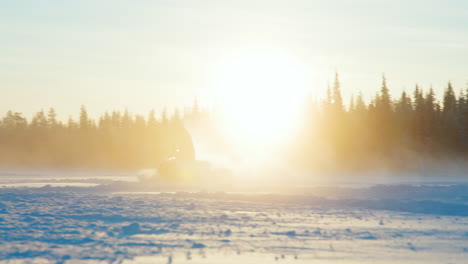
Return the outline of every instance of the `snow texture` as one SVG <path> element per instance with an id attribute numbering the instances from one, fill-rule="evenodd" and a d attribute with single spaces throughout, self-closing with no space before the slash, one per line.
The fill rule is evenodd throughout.
<path id="1" fill-rule="evenodd" d="M 453 263 L 468 263 L 468 184 L 420 185 L 380 185 L 358 188 L 317 187 L 309 190 L 306 195 L 296 194 L 206 192 L 158 192 L 126 191 L 123 183 L 88 187 L 0 188 L 0 261 L 7 263 L 274 263 Z"/>

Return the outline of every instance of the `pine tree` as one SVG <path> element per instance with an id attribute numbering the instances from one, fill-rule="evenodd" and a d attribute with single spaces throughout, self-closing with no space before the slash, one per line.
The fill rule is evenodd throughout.
<path id="1" fill-rule="evenodd" d="M 376 107 L 383 113 L 390 113 L 392 110 L 392 103 L 391 99 L 387 85 L 387 81 L 385 75 L 382 75 L 382 83 L 380 93 L 377 98 L 376 103 Z"/>
<path id="2" fill-rule="evenodd" d="M 123 113 L 121 124 L 123 128 L 130 128 L 133 122 L 132 116 L 131 115 L 128 110 L 129 109 L 125 109 L 124 114 Z"/>
<path id="3" fill-rule="evenodd" d="M 181 117 L 180 112 L 178 108 L 175 108 L 174 113 L 172 117 L 172 120 L 171 121 L 176 124 L 179 124 L 181 121 Z"/>
<path id="4" fill-rule="evenodd" d="M 333 88 L 333 106 L 334 112 L 338 114 L 342 113 L 344 108 L 343 105 L 342 97 L 341 92 L 341 87 L 338 74 L 336 71 L 335 76 L 335 78 Z"/>
<path id="5" fill-rule="evenodd" d="M 39 129 L 46 129 L 48 126 L 48 124 L 46 116 L 43 110 L 42 110 L 38 112 L 37 112 L 33 118 L 31 124 L 34 128 Z"/>
<path id="6" fill-rule="evenodd" d="M 361 93 L 360 91 L 356 100 L 356 112 L 357 110 L 358 114 L 363 115 L 366 111 L 367 109 L 363 99 L 362 91 Z"/>
<path id="7" fill-rule="evenodd" d="M 78 124 L 75 122 L 71 116 L 69 116 L 67 124 L 67 129 L 69 130 L 73 130 L 77 128 L 78 128 Z"/>
<path id="8" fill-rule="evenodd" d="M 413 129 L 413 138 L 416 143 L 418 148 L 421 148 L 424 143 L 424 137 L 425 139 L 424 131 L 425 133 L 423 117 L 424 119 L 424 99 L 422 90 L 418 87 L 420 86 L 416 84 L 414 92 L 414 106 Z"/>
<path id="9" fill-rule="evenodd" d="M 26 118 L 24 118 L 20 112 L 13 112 L 10 110 L 3 119 L 2 123 L 4 128 L 11 130 L 19 130 L 23 129 L 27 127 L 27 122 Z"/>
<path id="10" fill-rule="evenodd" d="M 434 112 L 435 102 L 435 94 L 433 90 L 432 86 L 431 86 L 428 93 L 426 95 L 425 100 L 424 98 L 425 104 L 425 110 L 429 112 L 429 113 L 433 113 Z"/>
<path id="11" fill-rule="evenodd" d="M 10 109 L 3 118 L 2 122 L 2 126 L 7 129 L 11 129 L 15 128 L 13 112 Z"/>
<path id="12" fill-rule="evenodd" d="M 87 111 L 84 105 L 82 105 L 80 109 L 80 118 L 79 125 L 80 129 L 85 130 L 89 128 L 89 121 Z"/>
<path id="13" fill-rule="evenodd" d="M 155 113 L 155 110 L 154 109 L 150 110 L 150 111 L 148 115 L 148 126 L 152 128 L 156 127 L 157 125 L 157 121 Z"/>
<path id="14" fill-rule="evenodd" d="M 58 124 L 57 122 L 56 115 L 57 117 L 56 112 L 54 108 L 50 108 L 48 112 L 48 117 L 47 121 L 49 128 L 56 128 Z"/>
<path id="15" fill-rule="evenodd" d="M 468 153 L 468 89 L 467 87 L 466 92 L 463 90 L 461 90 L 458 102 L 458 114 L 459 116 L 457 120 L 460 125 L 459 127 L 460 135 L 459 135 L 461 140 L 460 145 L 461 150 L 466 153 Z"/>
<path id="16" fill-rule="evenodd" d="M 411 98 L 407 95 L 406 91 L 403 91 L 399 101 L 397 104 L 396 110 L 399 114 L 404 115 L 408 115 L 413 109 L 411 101 Z"/>
<path id="17" fill-rule="evenodd" d="M 456 98 L 451 82 L 449 82 L 447 87 L 444 93 L 443 104 L 443 108 L 442 110 L 444 114 L 447 114 L 452 112 L 455 111 L 456 105 Z"/>
<path id="18" fill-rule="evenodd" d="M 161 120 L 162 124 L 167 124 L 168 122 L 168 118 L 167 109 L 165 106 L 161 114 Z"/>
<path id="19" fill-rule="evenodd" d="M 121 128 L 122 126 L 122 120 L 121 115 L 119 111 L 113 111 L 112 114 L 111 119 L 112 127 L 117 128 Z"/>
<path id="20" fill-rule="evenodd" d="M 111 129 L 112 125 L 112 119 L 109 113 L 106 111 L 104 115 L 105 116 L 101 116 L 99 122 L 99 129 L 104 132 L 108 132 Z"/>
<path id="21" fill-rule="evenodd" d="M 442 127 L 442 141 L 444 146 L 446 150 L 451 151 L 455 150 L 459 147 L 458 143 L 460 134 L 456 116 L 457 114 L 456 107 L 457 109 L 457 101 L 451 82 L 449 82 L 444 94 L 442 110 L 442 121 L 441 119 Z"/>
<path id="22" fill-rule="evenodd" d="M 353 112 L 357 109 L 355 109 L 355 105 L 354 94 L 351 94 L 349 108 L 349 112 Z"/>
<path id="23" fill-rule="evenodd" d="M 398 119 L 399 125 L 399 133 L 400 143 L 406 147 L 410 143 L 411 125 L 413 110 L 411 99 L 407 94 L 406 91 L 403 91 L 399 100 L 396 104 L 395 111 Z"/>
<path id="24" fill-rule="evenodd" d="M 141 115 L 135 115 L 134 123 L 133 127 L 138 131 L 142 131 L 144 130 L 146 126 L 146 122 L 145 118 Z"/>
<path id="25" fill-rule="evenodd" d="M 423 111 L 424 111 L 423 117 L 424 125 L 424 134 L 426 138 L 426 143 L 430 143 L 433 144 L 433 140 L 436 133 L 435 132 L 436 124 L 435 126 L 436 121 L 435 104 L 435 95 L 432 87 L 430 87 L 429 92 L 427 92 L 426 96 L 424 99 L 424 107 Z"/>
<path id="26" fill-rule="evenodd" d="M 415 112 L 419 115 L 423 115 L 422 114 L 424 107 L 424 99 L 423 94 L 418 85 L 416 85 L 414 93 L 414 108 Z"/>

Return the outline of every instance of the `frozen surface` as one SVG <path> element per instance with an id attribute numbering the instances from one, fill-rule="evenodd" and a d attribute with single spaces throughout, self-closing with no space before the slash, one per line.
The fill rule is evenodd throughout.
<path id="1" fill-rule="evenodd" d="M 57 187 L 50 185 L 39 188 L 0 188 L 0 260 L 7 263 L 224 263 L 465 263 L 468 258 L 468 185 L 464 183 L 377 185 L 369 187 L 319 187 L 288 193 L 235 193 L 229 192 L 167 191 L 175 187 L 127 181 L 89 187 L 79 186 Z"/>
<path id="2" fill-rule="evenodd" d="M 51 186 L 76 186 L 83 187 L 96 186 L 100 184 L 108 184 L 118 182 L 134 182 L 139 181 L 134 172 L 97 171 L 93 170 L 52 170 L 44 169 L 40 170 L 26 169 L 0 169 L 0 187 L 43 187 L 48 185 Z"/>

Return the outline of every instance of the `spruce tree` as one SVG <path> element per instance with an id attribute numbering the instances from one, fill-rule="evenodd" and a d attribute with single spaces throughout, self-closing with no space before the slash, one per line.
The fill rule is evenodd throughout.
<path id="1" fill-rule="evenodd" d="M 444 93 L 443 104 L 443 110 L 442 110 L 444 114 L 447 114 L 455 111 L 456 105 L 456 98 L 451 82 L 449 82 L 447 87 Z"/>
<path id="2" fill-rule="evenodd" d="M 156 115 L 155 114 L 155 110 L 153 109 L 151 110 L 150 111 L 148 115 L 148 127 L 153 128 L 157 125 Z"/>
<path id="3" fill-rule="evenodd" d="M 133 119 L 130 113 L 127 108 L 126 108 L 122 117 L 122 119 L 121 124 L 123 128 L 131 128 L 133 121 Z"/>
<path id="4" fill-rule="evenodd" d="M 432 87 L 431 86 L 429 90 L 427 93 L 425 98 L 424 99 L 424 107 L 423 111 L 424 111 L 423 117 L 424 123 L 424 135 L 426 138 L 426 143 L 431 143 L 431 145 L 433 145 L 433 141 L 436 133 L 435 131 L 436 127 L 435 122 L 436 124 L 435 101 L 435 95 Z"/>
<path id="5" fill-rule="evenodd" d="M 56 128 L 58 124 L 56 119 L 57 115 L 55 110 L 54 108 L 50 108 L 48 112 L 48 117 L 47 121 L 49 128 Z"/>
<path id="6" fill-rule="evenodd" d="M 367 109 L 366 110 L 366 106 L 364 102 L 362 92 L 359 92 L 358 96 L 356 100 L 356 110 L 359 115 L 364 115 Z"/>
<path id="7" fill-rule="evenodd" d="M 351 94 L 349 108 L 349 112 L 354 112 L 355 110 L 355 103 L 354 94 Z"/>
<path id="8" fill-rule="evenodd" d="M 387 85 L 387 83 L 385 75 L 382 75 L 382 83 L 380 91 L 380 93 L 377 98 L 378 98 L 376 102 L 376 107 L 383 113 L 390 113 L 392 110 L 392 104 L 391 99 Z"/>
<path id="9" fill-rule="evenodd" d="M 165 106 L 161 114 L 161 120 L 162 124 L 166 125 L 168 122 L 168 118 L 167 109 Z"/>
<path id="10" fill-rule="evenodd" d="M 457 121 L 457 110 L 456 112 L 457 105 L 457 101 L 451 82 L 449 82 L 445 91 L 444 94 L 442 110 L 442 129 L 443 133 L 442 141 L 446 151 L 452 152 L 458 147 L 459 135 L 460 135 L 458 126 Z"/>
<path id="11" fill-rule="evenodd" d="M 31 125 L 36 129 L 44 129 L 48 127 L 48 124 L 46 116 L 43 110 L 41 110 L 35 114 L 32 120 Z"/>
<path id="12" fill-rule="evenodd" d="M 338 114 L 342 113 L 344 108 L 343 105 L 342 97 L 341 92 L 341 87 L 338 74 L 336 71 L 333 87 L 333 96 L 332 94 L 333 102 L 333 108 L 335 113 Z"/>
<path id="13" fill-rule="evenodd" d="M 80 129 L 85 130 L 89 128 L 89 121 L 87 111 L 84 105 L 82 105 L 80 109 L 80 118 L 79 125 Z"/>

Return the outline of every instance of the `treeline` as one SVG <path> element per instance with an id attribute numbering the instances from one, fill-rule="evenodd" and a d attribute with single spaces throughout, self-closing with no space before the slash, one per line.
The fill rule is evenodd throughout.
<path id="1" fill-rule="evenodd" d="M 18 112 L 8 111 L 0 122 L 0 166 L 17 167 L 76 168 L 128 169 L 147 168 L 155 168 L 163 160 L 174 154 L 174 148 L 177 143 L 177 134 L 184 122 L 207 122 L 209 113 L 200 109 L 196 100 L 193 106 L 185 109 L 184 114 L 176 109 L 170 116 L 165 109 L 158 118 L 153 110 L 145 117 L 141 115 L 133 115 L 126 110 L 124 112 L 116 111 L 102 115 L 97 121 L 89 117 L 85 106 L 81 107 L 78 121 L 68 118 L 68 122 L 62 122 L 57 119 L 56 111 L 52 108 L 48 111 L 39 111 L 29 121 Z"/>
<path id="2" fill-rule="evenodd" d="M 442 101 L 437 100 L 431 87 L 425 90 L 417 85 L 411 93 L 404 92 L 397 98 L 391 98 L 385 77 L 383 77 L 380 89 L 370 102 L 366 103 L 361 94 L 352 97 L 347 107 L 343 102 L 340 82 L 337 74 L 333 84 L 327 90 L 326 98 L 318 102 L 310 100 L 301 132 L 294 145 L 290 161 L 284 161 L 307 170 L 332 171 L 356 171 L 386 169 L 405 171 L 427 169 L 449 163 L 468 164 L 468 88 L 456 93 L 450 82 L 446 85 Z M 214 120 L 207 111 L 202 111 L 196 100 L 193 105 L 182 112 L 176 110 L 171 116 L 164 110 L 158 117 L 153 110 L 147 116 L 133 115 L 127 111 L 106 113 L 95 120 L 89 117 L 85 107 L 81 107 L 78 121 L 71 118 L 66 122 L 59 121 L 53 108 L 47 111 L 39 111 L 28 121 L 21 113 L 9 111 L 0 121 L 0 166 L 31 167 L 128 169 L 154 168 L 174 153 L 177 137 L 181 127 L 190 123 L 192 128 L 201 127 L 207 140 L 215 141 L 217 130 Z"/>
<path id="3" fill-rule="evenodd" d="M 341 94 L 341 86 L 337 73 L 332 87 L 328 87 L 326 98 L 319 102 L 310 102 L 305 127 L 297 145 L 299 151 L 295 158 L 303 168 L 311 168 L 334 171 L 349 170 L 360 171 L 365 170 L 386 169 L 407 171 L 416 170 L 433 169 L 441 165 L 450 163 L 460 165 L 466 169 L 468 162 L 468 88 L 460 90 L 457 96 L 451 82 L 447 84 L 441 102 L 436 99 L 432 87 L 426 90 L 417 85 L 411 93 L 404 92 L 397 98 L 391 98 L 385 76 L 383 76 L 381 86 L 377 93 L 369 103 L 365 104 L 361 93 L 352 97 L 347 109 L 344 105 Z"/>

